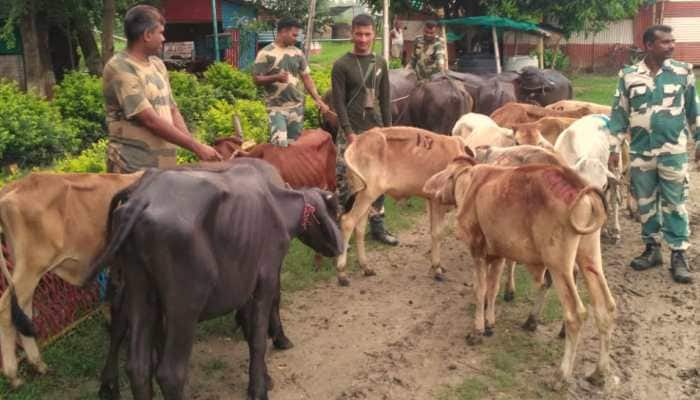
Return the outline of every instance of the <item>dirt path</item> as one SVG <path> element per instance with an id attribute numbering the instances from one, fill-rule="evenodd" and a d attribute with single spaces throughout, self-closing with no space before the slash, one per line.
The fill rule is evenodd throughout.
<path id="1" fill-rule="evenodd" d="M 464 336 L 472 321 L 470 274 L 468 270 L 470 260 L 459 243 L 449 234 L 444 244 L 443 264 L 449 269 L 447 282 L 436 283 L 428 275 L 428 227 L 423 217 L 413 230 L 400 234 L 402 246 L 369 253 L 379 275 L 369 278 L 354 275 L 350 288 L 340 288 L 333 281 L 285 297 L 282 316 L 287 334 L 296 345 L 292 350 L 268 352 L 268 367 L 276 385 L 270 396 L 274 400 L 381 399 L 433 399 L 445 393 L 446 385 L 458 385 L 471 375 L 488 373 L 484 366 L 486 355 L 482 348 L 466 346 Z M 612 351 L 614 381 L 603 391 L 589 385 L 581 377 L 593 370 L 598 348 L 594 323 L 590 319 L 585 325 L 575 368 L 576 382 L 569 391 L 554 398 L 594 399 L 700 399 L 700 324 L 699 303 L 700 275 L 695 273 L 695 284 L 682 286 L 673 283 L 666 267 L 639 273 L 626 265 L 641 249 L 638 224 L 624 217 L 622 243 L 604 246 L 606 273 L 618 306 Z M 190 366 L 189 397 L 196 399 L 244 399 L 247 382 L 247 346 L 224 337 L 211 337 L 196 345 Z M 554 373 L 563 353 L 557 349 L 551 362 L 541 366 L 535 361 L 516 374 L 523 381 Z M 519 312 L 513 321 L 500 319 L 493 341 L 506 340 L 526 314 Z M 558 343 L 555 334 L 558 322 L 553 322 L 525 340 L 539 341 L 545 347 Z M 476 398 L 511 398 L 499 395 L 498 386 L 495 382 Z M 696 267 L 700 262 L 697 234 L 689 257 Z M 700 200 L 700 189 L 691 190 L 691 207 Z M 499 304 L 499 318 L 516 305 Z M 700 229 L 700 213 L 693 213 L 694 230 Z M 698 181 L 698 173 L 693 173 L 692 180 Z"/>

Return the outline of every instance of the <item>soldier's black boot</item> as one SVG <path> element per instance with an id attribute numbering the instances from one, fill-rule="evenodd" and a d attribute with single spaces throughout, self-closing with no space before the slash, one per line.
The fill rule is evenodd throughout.
<path id="1" fill-rule="evenodd" d="M 671 268 L 670 268 L 672 276 L 675 282 L 687 284 L 688 283 L 692 283 L 692 279 L 689 267 L 686 258 L 685 251 L 681 250 L 673 250 L 671 253 Z"/>
<path id="2" fill-rule="evenodd" d="M 372 239 L 387 245 L 395 246 L 399 244 L 399 240 L 385 229 L 383 219 L 381 216 L 373 216 L 369 218 L 371 234 Z"/>
<path id="3" fill-rule="evenodd" d="M 661 248 L 660 244 L 656 243 L 647 243 L 645 251 L 639 256 L 633 259 L 629 266 L 638 271 L 646 270 L 652 268 L 657 267 L 663 264 L 663 261 L 661 253 Z"/>

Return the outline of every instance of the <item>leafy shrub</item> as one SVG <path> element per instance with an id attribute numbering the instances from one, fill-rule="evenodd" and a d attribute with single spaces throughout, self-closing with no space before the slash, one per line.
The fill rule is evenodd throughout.
<path id="1" fill-rule="evenodd" d="M 310 75 L 316 86 L 318 93 L 322 96 L 331 89 L 331 75 L 332 67 L 330 66 L 319 68 L 312 68 Z"/>
<path id="2" fill-rule="evenodd" d="M 304 128 L 308 129 L 319 128 L 320 124 L 319 125 L 320 112 L 310 95 L 307 95 L 306 98 L 304 110 Z"/>
<path id="3" fill-rule="evenodd" d="M 203 141 L 211 144 L 217 138 L 230 136 L 234 133 L 233 120 L 233 116 L 237 115 L 240 120 L 243 132 L 243 136 L 245 140 L 253 140 L 257 143 L 263 143 L 268 141 L 269 133 L 269 125 L 267 113 L 264 102 L 256 100 L 239 100 L 233 105 L 219 99 L 206 113 L 198 131 L 198 137 Z"/>
<path id="4" fill-rule="evenodd" d="M 257 90 L 250 74 L 233 68 L 231 65 L 224 63 L 214 63 L 204 73 L 205 78 L 207 83 L 211 85 L 214 89 L 217 99 L 224 100 L 232 103 L 239 99 L 245 99 L 252 100 L 257 98 Z"/>
<path id="5" fill-rule="evenodd" d="M 395 59 L 391 59 L 388 65 L 389 69 L 399 69 L 403 68 L 403 66 L 401 60 L 399 59 L 393 58 Z"/>
<path id="6" fill-rule="evenodd" d="M 56 162 L 53 169 L 58 172 L 93 173 L 106 172 L 106 155 L 108 139 L 101 139 L 86 149 L 76 157 L 67 157 Z"/>
<path id="7" fill-rule="evenodd" d="M 199 82 L 194 75 L 184 72 L 174 71 L 170 73 L 170 82 L 174 97 L 180 111 L 188 126 L 191 130 L 200 123 L 204 115 L 214 103 L 216 99 L 214 88 L 208 84 Z"/>
<path id="8" fill-rule="evenodd" d="M 64 154 L 77 151 L 80 140 L 77 135 L 77 128 L 69 121 L 63 121 L 59 109 L 36 95 L 22 93 L 14 83 L 0 82 L 0 141 L 0 158 L 2 166 L 17 164 L 21 167 L 41 165 L 47 164 L 55 158 Z"/>
<path id="9" fill-rule="evenodd" d="M 54 88 L 55 97 L 52 104 L 58 108 L 64 120 L 69 121 L 77 130 L 80 141 L 79 149 L 87 148 L 96 141 L 106 136 L 106 126 L 101 79 L 82 72 L 71 72 L 66 74 L 63 81 Z"/>
<path id="10" fill-rule="evenodd" d="M 557 53 L 556 63 L 553 68 L 559 71 L 564 71 L 568 70 L 571 65 L 569 57 L 560 50 Z M 545 49 L 544 54 L 544 64 L 545 68 L 552 68 L 552 62 L 554 57 L 554 53 L 553 49 Z M 538 57 L 538 52 L 534 50 L 529 55 Z"/>

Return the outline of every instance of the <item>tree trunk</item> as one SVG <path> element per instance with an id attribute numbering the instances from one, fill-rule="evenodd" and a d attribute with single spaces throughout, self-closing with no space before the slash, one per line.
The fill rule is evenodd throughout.
<path id="1" fill-rule="evenodd" d="M 41 96 L 47 97 L 51 97 L 53 80 L 52 77 L 52 69 L 48 45 L 48 26 L 43 19 L 37 18 L 36 7 L 35 0 L 29 0 L 26 13 L 19 20 L 19 25 L 22 41 L 26 78 L 27 90 L 35 92 Z"/>
<path id="2" fill-rule="evenodd" d="M 85 58 L 86 65 L 90 74 L 98 76 L 101 76 L 103 66 L 99 51 L 91 26 L 87 24 L 79 23 L 76 26 L 76 30 L 78 37 L 78 42 Z"/>
<path id="3" fill-rule="evenodd" d="M 113 36 L 114 32 L 115 6 L 115 0 L 103 0 L 102 33 L 101 37 L 102 53 L 102 65 L 106 64 L 113 55 L 114 51 L 114 40 Z"/>

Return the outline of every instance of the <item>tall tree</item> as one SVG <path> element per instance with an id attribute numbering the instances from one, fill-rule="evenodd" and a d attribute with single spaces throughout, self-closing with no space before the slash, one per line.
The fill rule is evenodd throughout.
<path id="1" fill-rule="evenodd" d="M 115 0 L 103 0 L 102 17 L 102 31 L 101 35 L 102 55 L 102 61 L 105 65 L 110 58 L 111 58 L 114 52 L 114 23 L 116 11 L 116 7 Z"/>
<path id="2" fill-rule="evenodd" d="M 48 24 L 44 15 L 40 14 L 38 0 L 26 0 L 20 5 L 16 4 L 16 9 L 22 42 L 26 75 L 26 81 L 28 90 L 32 90 L 42 96 L 50 97 L 52 93 L 51 89 L 53 84 L 52 73 L 52 66 L 49 53 L 48 40 Z"/>

